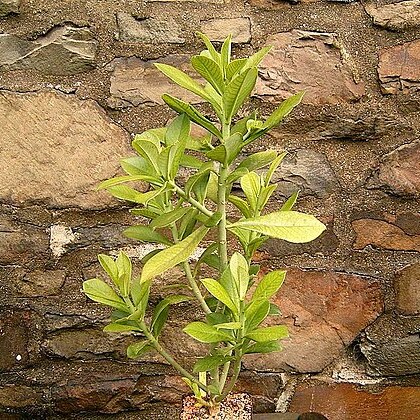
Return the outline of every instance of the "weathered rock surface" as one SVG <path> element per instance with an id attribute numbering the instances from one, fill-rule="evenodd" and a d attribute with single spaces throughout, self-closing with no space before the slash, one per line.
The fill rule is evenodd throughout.
<path id="1" fill-rule="evenodd" d="M 49 270 L 45 271 L 41 270 L 36 270 L 34 271 L 23 275 L 15 285 L 16 290 L 18 295 L 29 297 L 36 297 L 57 295 L 64 283 L 65 278 L 65 274 L 64 270 Z"/>
<path id="2" fill-rule="evenodd" d="M 41 403 L 42 397 L 41 393 L 35 391 L 32 387 L 21 385 L 10 385 L 12 384 L 0 387 L 0 407 L 15 408 L 20 408 L 37 405 Z"/>
<path id="3" fill-rule="evenodd" d="M 378 170 L 372 179 L 373 186 L 381 187 L 392 194 L 400 196 L 407 196 L 420 197 L 420 139 L 419 140 L 403 145 L 383 157 Z"/>
<path id="4" fill-rule="evenodd" d="M 55 27 L 45 35 L 38 38 L 34 41 L 28 41 L 11 34 L 0 34 L 0 70 L 33 69 L 45 74 L 62 75 L 71 75 L 87 71 L 95 67 L 95 60 L 97 44 L 88 28 L 78 28 L 70 26 Z"/>
<path id="5" fill-rule="evenodd" d="M 198 103 L 203 101 L 201 98 L 193 94 L 178 86 L 159 71 L 154 65 L 154 61 L 144 61 L 132 56 L 131 58 L 122 58 L 116 59 L 110 64 L 109 69 L 112 70 L 110 92 L 111 96 L 108 100 L 108 105 L 113 108 L 122 108 L 131 106 L 163 104 L 162 95 L 168 93 L 189 102 Z M 198 80 L 198 76 L 194 73 L 189 65 L 189 57 L 186 55 L 175 55 L 159 60 L 160 63 L 169 64 L 177 67 L 188 73 L 194 78 Z"/>
<path id="6" fill-rule="evenodd" d="M 11 13 L 19 13 L 19 8 L 21 0 L 0 0 L 0 17 L 6 16 L 10 14 Z"/>
<path id="7" fill-rule="evenodd" d="M 420 417 L 420 388 L 413 386 L 394 386 L 384 387 L 379 390 L 375 388 L 370 391 L 369 387 L 362 387 L 344 383 L 333 383 L 329 384 L 318 382 L 302 383 L 298 386 L 289 407 L 290 412 L 316 412 L 324 415 L 329 419 L 339 420 L 384 419 L 394 420 L 401 419 L 413 419 Z"/>
<path id="8" fill-rule="evenodd" d="M 316 105 L 358 101 L 364 94 L 364 85 L 363 81 L 358 81 L 350 58 L 336 35 L 331 33 L 323 33 L 294 30 L 290 32 L 279 33 L 269 36 L 266 45 L 273 45 L 272 49 L 263 61 L 260 67 L 260 77 L 257 83 L 256 96 L 271 96 L 277 101 L 303 90 L 307 92 L 302 102 Z"/>
<path id="9" fill-rule="evenodd" d="M 252 369 L 267 371 L 279 371 L 316 372 L 320 371 L 333 361 L 348 344 L 368 325 L 382 312 L 382 297 L 379 283 L 365 279 L 360 276 L 333 272 L 304 271 L 296 269 L 290 269 L 287 273 L 285 282 L 282 288 L 275 297 L 274 302 L 279 305 L 282 312 L 282 317 L 277 323 L 285 322 L 289 329 L 290 338 L 282 341 L 283 351 L 267 355 L 247 356 L 245 366 Z"/>
<path id="10" fill-rule="evenodd" d="M 48 92 L 33 94 L 16 94 L 3 92 L 0 97 L 0 165 L 8 170 L 0 173 L 0 201 L 20 206 L 35 202 L 41 202 L 50 207 L 66 207 L 101 208 L 115 202 L 106 194 L 95 191 L 99 182 L 116 174 L 119 166 L 118 159 L 133 154 L 128 146 L 129 140 L 124 131 L 110 120 L 100 108 L 93 101 L 81 101 L 76 98 Z"/>
<path id="11" fill-rule="evenodd" d="M 383 5 L 379 7 L 369 4 L 365 5 L 365 9 L 372 18 L 375 25 L 388 29 L 397 31 L 420 26 L 420 0 L 411 0 L 409 1 L 403 1 L 395 3 Z"/>
<path id="12" fill-rule="evenodd" d="M 404 232 L 405 231 L 393 224 L 383 220 L 369 219 L 359 219 L 352 222 L 352 226 L 356 234 L 356 239 L 354 243 L 354 249 L 362 249 L 369 245 L 379 248 L 390 250 L 403 251 L 415 251 L 420 252 L 420 235 L 410 235 Z"/>
<path id="13" fill-rule="evenodd" d="M 325 198 L 338 189 L 339 185 L 336 177 L 325 155 L 309 149 L 300 149 L 286 156 L 279 168 L 275 173 L 272 182 L 279 184 L 276 193 L 288 198 L 299 189 L 302 195 L 313 195 L 319 198 Z"/>
<path id="14" fill-rule="evenodd" d="M 237 43 L 248 43 L 251 39 L 251 20 L 247 17 L 239 17 L 241 18 L 219 19 L 214 19 L 203 21 L 201 23 L 201 31 L 207 35 L 212 41 L 222 41 L 230 34 L 232 34 L 232 42 Z"/>
<path id="15" fill-rule="evenodd" d="M 383 314 L 377 321 L 367 328 L 360 344 L 360 348 L 363 354 L 366 358 L 371 369 L 370 375 L 385 376 L 396 376 L 416 374 L 420 373 L 420 339 L 419 335 L 420 327 L 420 321 L 419 317 L 401 317 L 391 314 Z"/>
<path id="16" fill-rule="evenodd" d="M 400 93 L 407 94 L 420 91 L 420 39 L 381 50 L 379 54 L 378 74 L 381 85 L 381 89 L 384 94 L 396 94 Z"/>
<path id="17" fill-rule="evenodd" d="M 407 267 L 397 273 L 394 283 L 394 287 L 396 294 L 396 309 L 400 312 L 406 315 L 415 315 L 420 314 L 420 262 Z"/>
<path id="18" fill-rule="evenodd" d="M 166 19 L 150 18 L 137 19 L 128 13 L 121 12 L 117 14 L 118 38 L 120 41 L 149 43 L 153 44 L 164 43 L 182 44 L 186 41 L 182 36 L 182 28 L 171 18 Z"/>

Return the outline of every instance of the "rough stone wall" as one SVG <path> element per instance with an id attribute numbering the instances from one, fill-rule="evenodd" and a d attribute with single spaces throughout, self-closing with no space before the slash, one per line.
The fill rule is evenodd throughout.
<path id="1" fill-rule="evenodd" d="M 315 213 L 329 228 L 314 244 L 293 245 L 273 240 L 257 256 L 263 268 L 287 267 L 287 281 L 276 298 L 292 334 L 280 354 L 247 358 L 239 387 L 253 393 L 257 412 L 318 410 L 333 420 L 366 419 L 420 419 L 420 215 L 420 1 L 330 2 L 319 0 L 285 1 L 269 0 L 132 1 L 0 0 L 0 315 L 0 418 L 81 418 L 100 419 L 113 412 L 114 418 L 175 419 L 181 396 L 186 390 L 174 373 L 160 358 L 149 356 L 138 362 L 128 362 L 123 353 L 131 337 L 108 335 L 101 330 L 110 312 L 87 300 L 80 291 L 83 280 L 101 272 L 95 259 L 98 252 L 110 253 L 123 248 L 138 256 L 143 250 L 120 234 L 124 227 L 134 222 L 124 205 L 94 190 L 98 182 L 118 172 L 118 158 L 130 155 L 130 135 L 166 122 L 173 115 L 160 101 L 162 92 L 179 92 L 151 65 L 156 61 L 174 63 L 188 69 L 187 58 L 202 47 L 194 36 L 195 29 L 207 32 L 215 41 L 232 31 L 236 57 L 247 55 L 266 43 L 275 46 L 262 67 L 253 101 L 265 117 L 281 99 L 304 88 L 307 92 L 303 105 L 280 127 L 252 148 L 288 150 L 290 155 L 275 176 L 279 186 L 272 208 L 298 188 L 302 191 L 298 209 Z M 181 306 L 173 313 L 163 339 L 187 365 L 200 350 L 176 329 L 197 314 L 197 307 Z M 181 272 L 174 270 L 158 281 L 152 300 L 157 300 L 165 283 L 178 281 Z"/>

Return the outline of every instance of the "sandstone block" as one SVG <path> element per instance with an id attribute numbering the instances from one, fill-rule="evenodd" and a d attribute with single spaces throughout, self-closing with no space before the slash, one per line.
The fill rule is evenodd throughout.
<path id="1" fill-rule="evenodd" d="M 232 42 L 237 43 L 248 43 L 251 39 L 251 23 L 249 17 L 239 17 L 241 18 L 215 19 L 207 20 L 201 22 L 201 31 L 207 35 L 212 41 L 222 41 L 230 34 L 232 34 Z"/>
<path id="2" fill-rule="evenodd" d="M 399 312 L 408 315 L 415 315 L 420 314 L 420 262 L 407 267 L 397 273 L 394 284 L 396 295 L 396 307 Z"/>
<path id="3" fill-rule="evenodd" d="M 386 4 L 376 8 L 373 4 L 366 4 L 365 9 L 372 18 L 375 25 L 392 30 L 397 31 L 420 26 L 420 0 L 410 0 L 408 1 L 403 1 L 396 3 Z"/>
<path id="4" fill-rule="evenodd" d="M 358 101 L 364 94 L 364 82 L 358 80 L 354 65 L 340 40 L 333 33 L 323 33 L 294 30 L 293 31 L 280 33 L 269 36 L 266 44 L 274 46 L 260 66 L 260 77 L 257 83 L 256 96 L 268 96 L 277 101 L 303 90 L 307 92 L 302 102 L 316 105 Z"/>
<path id="5" fill-rule="evenodd" d="M 110 92 L 111 96 L 108 100 L 108 105 L 114 108 L 122 108 L 132 106 L 163 104 L 161 97 L 165 92 L 189 102 L 198 103 L 203 101 L 201 98 L 177 86 L 154 66 L 154 61 L 144 61 L 134 57 L 129 58 L 115 59 L 108 68 L 112 70 Z M 158 61 L 162 63 L 178 67 L 197 80 L 201 82 L 196 73 L 193 72 L 189 64 L 189 57 L 186 55 L 173 55 Z"/>
<path id="6" fill-rule="evenodd" d="M 368 219 L 359 219 L 352 222 L 352 226 L 356 234 L 356 239 L 354 243 L 354 249 L 362 249 L 369 245 L 379 248 L 384 249 L 400 251 L 415 251 L 420 252 L 420 235 L 408 235 L 400 228 L 391 223 L 382 220 Z"/>
<path id="7" fill-rule="evenodd" d="M 420 197 L 420 139 L 419 140 L 403 145 L 383 157 L 376 175 L 372 182 L 383 188 L 393 194 L 400 196 L 405 196 Z"/>
<path id="8" fill-rule="evenodd" d="M 164 19 L 152 18 L 137 19 L 128 13 L 121 12 L 117 14 L 118 38 L 120 41 L 150 43 L 153 44 L 165 43 L 182 44 L 186 41 L 182 36 L 182 28 L 177 24 L 173 18 Z"/>
<path id="9" fill-rule="evenodd" d="M 0 17 L 6 16 L 12 13 L 19 13 L 19 8 L 21 0 L 0 0 Z"/>
<path id="10" fill-rule="evenodd" d="M 381 89 L 384 94 L 396 94 L 400 93 L 407 94 L 420 91 L 420 39 L 381 50 L 379 54 L 378 74 L 381 85 Z"/>
<path id="11" fill-rule="evenodd" d="M 329 384 L 317 382 L 305 383 L 298 386 L 289 407 L 289 411 L 296 412 L 316 412 L 324 415 L 329 419 L 340 420 L 385 419 L 393 420 L 418 418 L 420 414 L 420 388 L 412 386 L 390 386 L 371 390 L 367 387 L 362 387 L 344 383 L 333 383 Z"/>
<path id="12" fill-rule="evenodd" d="M 133 154 L 129 147 L 129 138 L 123 130 L 109 119 L 98 105 L 92 101 L 82 101 L 70 96 L 47 92 L 32 94 L 20 94 L 3 92 L 0 96 L 0 165 L 9 169 L 0 173 L 0 199 L 4 202 L 19 206 L 37 202 L 50 207 L 102 208 L 116 202 L 108 194 L 95 191 L 99 182 L 116 174 L 119 166 L 118 159 Z"/>
<path id="13" fill-rule="evenodd" d="M 78 28 L 70 26 L 63 26 L 54 28 L 45 35 L 39 37 L 34 41 L 28 41 L 11 34 L 0 34 L 0 71 L 26 69 L 33 69 L 45 74 L 62 75 L 72 75 L 90 70 L 95 67 L 95 61 L 97 44 L 88 28 Z"/>
<path id="14" fill-rule="evenodd" d="M 34 271 L 23 275 L 15 285 L 15 289 L 19 295 L 27 297 L 36 297 L 57 295 L 64 283 L 65 278 L 65 274 L 64 270 L 49 270 L 45 271 L 39 270 Z"/>
<path id="15" fill-rule="evenodd" d="M 247 356 L 244 363 L 247 368 L 266 371 L 275 371 L 316 372 L 321 371 L 335 359 L 354 338 L 382 312 L 382 297 L 379 283 L 365 279 L 357 275 L 337 273 L 330 271 L 304 271 L 296 269 L 288 269 L 285 282 L 273 301 L 280 307 L 282 314 L 278 321 L 269 321 L 273 323 L 284 323 L 288 326 L 290 338 L 282 341 L 283 351 L 267 355 Z"/>

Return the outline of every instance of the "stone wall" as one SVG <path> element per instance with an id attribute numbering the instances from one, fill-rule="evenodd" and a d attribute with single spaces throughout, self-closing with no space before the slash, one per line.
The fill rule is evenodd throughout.
<path id="1" fill-rule="evenodd" d="M 180 397 L 186 390 L 174 373 L 160 358 L 149 356 L 138 362 L 128 362 L 124 355 L 129 336 L 108 335 L 101 330 L 110 312 L 87 300 L 80 291 L 82 281 L 100 272 L 96 259 L 97 252 L 111 253 L 123 248 L 138 256 L 142 248 L 121 236 L 122 229 L 134 222 L 124 205 L 94 190 L 98 182 L 118 172 L 118 158 L 130 155 L 130 135 L 166 122 L 173 115 L 160 101 L 162 92 L 178 92 L 152 65 L 155 61 L 174 63 L 188 69 L 188 56 L 202 48 L 193 31 L 202 30 L 218 41 L 230 31 L 234 36 L 234 54 L 240 58 L 269 43 L 275 47 L 263 63 L 253 101 L 265 117 L 281 99 L 304 88 L 307 92 L 303 105 L 279 128 L 253 147 L 256 151 L 269 147 L 289 150 L 288 158 L 275 176 L 279 186 L 272 208 L 298 188 L 302 191 L 298 209 L 315 213 L 329 228 L 314 244 L 295 245 L 273 240 L 257 255 L 262 268 L 287 267 L 287 281 L 276 299 L 292 334 L 280 354 L 247 358 L 239 387 L 253 393 L 257 412 L 319 410 L 333 420 L 420 418 L 420 215 L 420 1 L 328 2 L 320 0 L 285 1 L 269 0 L 133 1 L 0 0 L 0 282 L 0 417 L 7 419 L 107 418 L 175 419 Z M 163 339 L 187 365 L 198 348 L 175 329 L 197 314 L 197 307 L 182 306 L 173 313 Z M 181 272 L 173 270 L 158 282 L 153 299 L 160 296 L 162 283 L 177 282 Z"/>

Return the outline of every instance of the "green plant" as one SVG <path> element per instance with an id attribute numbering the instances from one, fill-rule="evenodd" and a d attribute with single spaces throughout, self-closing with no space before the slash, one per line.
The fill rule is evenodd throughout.
<path id="1" fill-rule="evenodd" d="M 144 258 L 140 277 L 132 279 L 132 262 L 122 251 L 116 259 L 99 254 L 99 262 L 113 282 L 113 287 L 98 278 L 84 281 L 83 291 L 93 300 L 113 307 L 112 322 L 103 329 L 108 332 L 132 332 L 143 335 L 143 339 L 130 345 L 127 350 L 128 357 L 136 358 L 148 351 L 156 351 L 178 371 L 194 393 L 200 404 L 212 406 L 219 403 L 233 388 L 240 372 L 242 356 L 252 353 L 266 353 L 280 350 L 279 341 L 289 335 L 284 325 L 260 327 L 267 316 L 279 314 L 279 309 L 269 299 L 280 289 L 285 277 L 285 271 L 274 271 L 267 274 L 257 283 L 259 268 L 252 260 L 254 253 L 270 237 L 297 243 L 309 242 L 319 236 L 326 227 L 314 217 L 292 210 L 297 198 L 296 192 L 276 212 L 265 214 L 264 208 L 277 186 L 270 180 L 286 154 L 270 150 L 255 153 L 241 160 L 240 155 L 243 149 L 279 124 L 301 101 L 303 92 L 286 99 L 265 121 L 259 119 L 255 111 L 236 121 L 236 115 L 253 90 L 257 79 L 257 67 L 270 48 L 266 47 L 248 58 L 231 59 L 231 36 L 225 40 L 219 53 L 205 35 L 199 34 L 208 49 L 191 58 L 192 67 L 208 82 L 202 85 L 178 69 L 164 64 L 156 64 L 157 68 L 177 84 L 199 96 L 211 106 L 215 123 L 190 104 L 166 94 L 162 98 L 178 115 L 167 127 L 152 129 L 134 137 L 132 145 L 138 155 L 122 160 L 121 165 L 127 175 L 104 181 L 98 188 L 106 189 L 116 198 L 140 205 L 131 212 L 148 220 L 147 224 L 129 227 L 124 233 L 127 237 L 161 245 Z M 198 359 L 192 372 L 188 372 L 163 348 L 159 340 L 169 313 L 169 306 L 197 299 L 203 313 L 202 320 L 187 324 L 182 331 L 200 342 L 208 344 L 208 355 Z M 187 295 L 170 294 L 155 306 L 152 314 L 147 311 L 149 293 L 154 278 L 177 265 L 184 269 L 189 291 Z M 216 232 L 217 240 L 209 243 L 197 261 L 191 262 L 190 257 L 211 230 Z M 227 247 L 227 233 L 237 238 L 241 252 L 235 252 L 229 257 Z M 192 174 L 183 186 L 176 180 L 180 167 L 192 169 Z M 141 192 L 125 184 L 136 181 L 148 182 L 149 192 Z M 207 134 L 196 138 L 190 134 L 191 123 L 204 128 Z M 228 219 L 227 207 L 235 208 L 241 217 L 233 221 Z M 232 193 L 233 183 L 239 183 L 244 197 Z M 202 278 L 202 271 L 213 272 L 212 278 Z"/>

